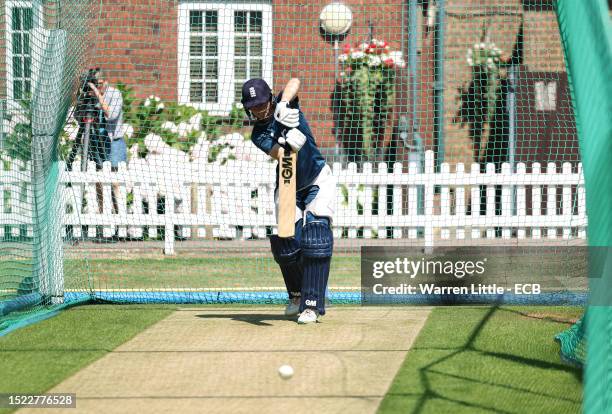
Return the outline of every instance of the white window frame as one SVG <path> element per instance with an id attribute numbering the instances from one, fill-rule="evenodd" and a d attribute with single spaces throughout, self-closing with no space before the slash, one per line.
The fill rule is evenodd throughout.
<path id="1" fill-rule="evenodd" d="M 537 81 L 534 85 L 535 96 L 536 110 L 541 111 L 555 111 L 557 106 L 557 81 Z"/>
<path id="2" fill-rule="evenodd" d="M 179 4 L 178 21 L 178 102 L 206 111 L 215 116 L 228 116 L 235 100 L 234 55 L 234 42 L 235 34 L 233 20 L 234 11 L 262 11 L 262 76 L 269 84 L 273 86 L 273 59 L 272 6 L 271 2 L 259 3 L 184 2 Z M 191 10 L 208 11 L 218 11 L 218 103 L 190 103 L 189 46 L 189 14 Z M 207 93 L 204 88 L 203 94 Z"/>
<path id="3" fill-rule="evenodd" d="M 12 0 L 5 0 L 6 32 L 7 36 L 5 37 L 6 63 L 6 84 L 7 92 L 6 96 L 9 101 L 14 101 L 13 78 L 13 73 L 12 34 L 12 8 L 32 8 L 33 29 L 44 27 L 43 26 L 42 18 L 43 14 L 42 1 Z M 36 65 L 32 61 L 31 66 L 32 72 Z M 32 43 L 30 39 L 30 50 L 32 50 Z M 33 81 L 32 83 L 32 89 L 34 86 Z"/>

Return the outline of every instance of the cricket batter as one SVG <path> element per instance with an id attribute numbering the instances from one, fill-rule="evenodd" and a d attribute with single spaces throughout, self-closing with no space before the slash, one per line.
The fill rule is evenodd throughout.
<path id="1" fill-rule="evenodd" d="M 286 85 L 282 93 L 275 97 L 269 85 L 262 79 L 252 79 L 245 82 L 242 88 L 242 103 L 249 117 L 253 116 L 256 120 L 251 137 L 252 142 L 260 149 L 278 161 L 280 145 L 289 145 L 297 154 L 297 169 L 295 231 L 295 238 L 281 238 L 275 235 L 270 237 L 271 248 L 275 261 L 279 264 L 289 296 L 289 303 L 284 311 L 287 316 L 294 316 L 299 314 L 298 323 L 305 324 L 318 322 L 319 316 L 325 314 L 325 294 L 329 275 L 333 246 L 333 236 L 331 227 L 336 197 L 336 182 L 329 167 L 318 149 L 312 132 L 304 115 L 300 109 L 297 95 L 300 85 L 300 80 L 294 77 Z M 275 192 L 275 199 L 278 213 L 278 187 Z"/>

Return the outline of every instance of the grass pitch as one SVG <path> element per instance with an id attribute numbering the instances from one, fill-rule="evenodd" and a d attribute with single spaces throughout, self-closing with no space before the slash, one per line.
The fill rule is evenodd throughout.
<path id="1" fill-rule="evenodd" d="M 67 289 L 84 290 L 88 288 L 99 289 L 175 289 L 221 288 L 246 289 L 283 286 L 282 276 L 278 266 L 269 254 L 261 257 L 241 257 L 193 257 L 187 256 L 167 257 L 124 257 L 118 251 L 115 257 L 84 259 L 66 258 L 64 269 Z M 510 280 L 514 283 L 552 283 L 558 283 L 559 288 L 586 290 L 586 271 L 581 263 L 576 264 L 561 255 L 548 257 L 545 263 L 539 255 L 525 257 L 520 260 L 502 257 L 492 257 L 488 265 L 491 270 L 490 280 Z M 332 259 L 329 283 L 330 287 L 361 287 L 361 257 L 348 255 L 337 255 Z"/>
<path id="2" fill-rule="evenodd" d="M 581 371 L 560 363 L 557 346 L 552 339 L 554 334 L 564 329 L 581 314 L 582 309 L 573 307 L 441 307 L 434 310 L 405 359 L 379 409 L 380 413 L 470 413 L 489 412 L 512 413 L 565 413 L 580 412 L 582 396 Z M 177 309 L 177 305 L 89 305 L 68 309 L 53 318 L 11 333 L 0 340 L 0 393 L 42 393 L 110 352 L 156 322 L 164 318 Z M 227 305 L 228 310 L 251 309 L 247 306 Z"/>
<path id="3" fill-rule="evenodd" d="M 137 289 L 170 288 L 245 288 L 283 286 L 282 275 L 278 267 L 271 257 L 261 258 L 236 258 L 202 258 L 184 257 L 155 259 L 149 258 L 109 259 L 67 260 L 66 268 L 66 289 L 83 289 L 90 286 L 96 289 Z M 351 287 L 360 286 L 360 260 L 354 257 L 338 257 L 333 260 L 331 269 L 330 286 Z"/>

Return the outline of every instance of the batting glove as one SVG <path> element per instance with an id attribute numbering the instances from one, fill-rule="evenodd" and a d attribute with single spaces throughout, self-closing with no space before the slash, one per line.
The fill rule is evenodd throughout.
<path id="1" fill-rule="evenodd" d="M 278 138 L 278 143 L 282 145 L 288 144 L 295 152 L 298 152 L 302 147 L 306 141 L 306 136 L 302 132 L 297 129 L 291 129 L 286 133 L 285 137 L 282 136 Z"/>
<path id="2" fill-rule="evenodd" d="M 280 101 L 276 106 L 274 117 L 277 121 L 286 126 L 292 128 L 296 128 L 299 124 L 299 109 L 293 109 L 288 107 L 288 101 Z"/>

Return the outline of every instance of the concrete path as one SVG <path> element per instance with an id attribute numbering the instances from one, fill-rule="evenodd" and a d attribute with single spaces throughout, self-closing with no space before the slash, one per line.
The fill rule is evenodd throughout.
<path id="1" fill-rule="evenodd" d="M 282 308 L 262 307 L 181 309 L 60 384 L 49 392 L 72 392 L 77 394 L 77 409 L 64 409 L 66 413 L 84 412 L 89 413 L 277 413 L 371 413 L 375 412 L 429 313 L 431 308 L 387 307 L 332 307 L 320 324 L 301 326 L 281 315 Z M 278 374 L 278 367 L 284 364 L 290 364 L 296 372 L 291 379 L 283 380 Z M 21 410 L 20 413 L 37 413 L 37 410 Z"/>

